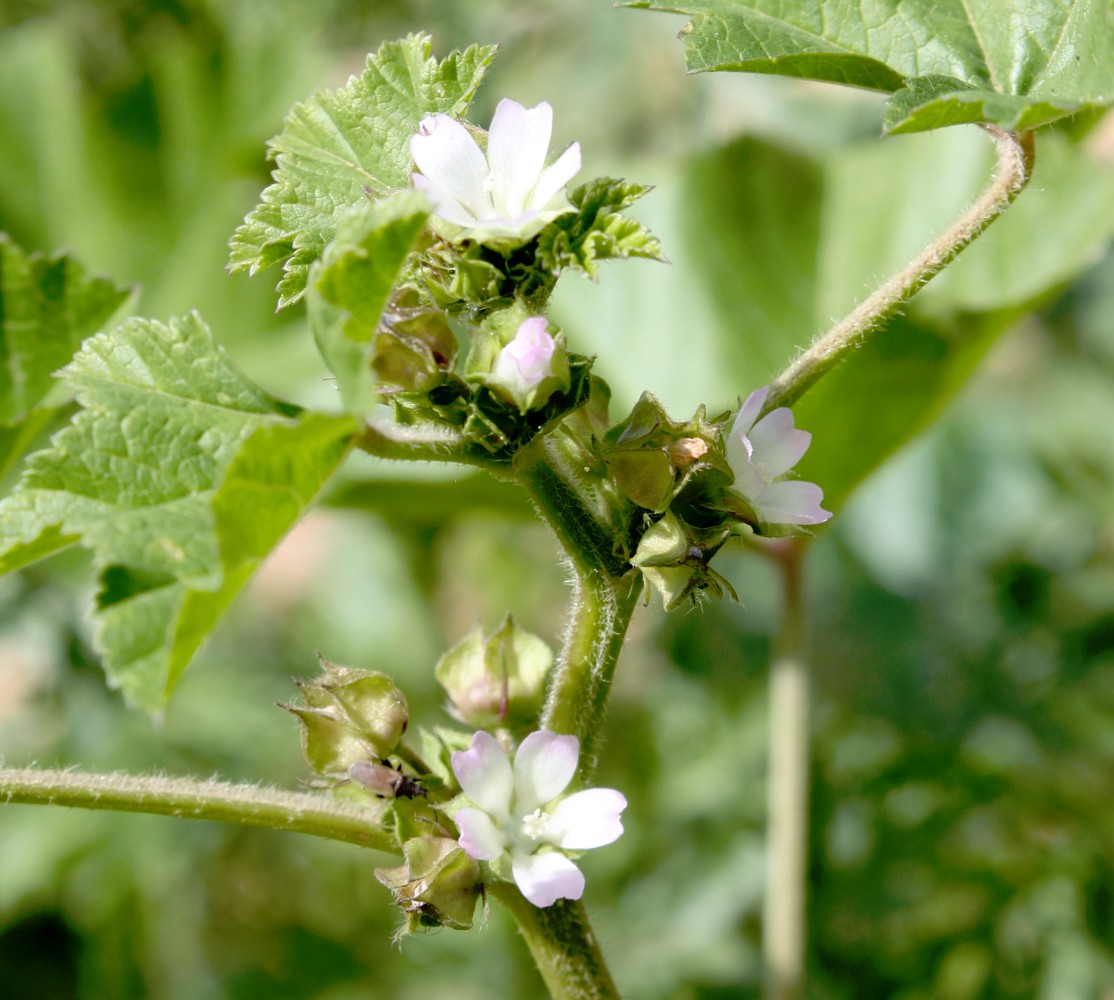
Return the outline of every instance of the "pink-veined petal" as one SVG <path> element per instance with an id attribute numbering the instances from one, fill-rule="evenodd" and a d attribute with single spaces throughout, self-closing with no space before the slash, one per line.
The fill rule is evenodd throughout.
<path id="1" fill-rule="evenodd" d="M 503 853 L 507 845 L 506 836 L 495 824 L 486 812 L 466 806 L 457 812 L 455 819 L 460 831 L 459 844 L 467 854 L 477 860 L 493 860 Z"/>
<path id="2" fill-rule="evenodd" d="M 597 788 L 578 792 L 561 801 L 554 809 L 546 826 L 546 838 L 555 845 L 570 850 L 582 850 L 598 847 L 614 842 L 623 832 L 620 815 L 627 805 L 627 799 L 615 789 Z"/>
<path id="3" fill-rule="evenodd" d="M 514 780 L 511 765 L 505 752 L 493 736 L 483 731 L 475 732 L 470 749 L 453 753 L 451 759 L 452 767 L 464 793 L 478 806 L 498 821 L 508 818 Z"/>
<path id="4" fill-rule="evenodd" d="M 769 523 L 800 524 L 817 524 L 828 520 L 833 515 L 821 507 L 823 492 L 819 486 L 811 482 L 788 480 L 771 484 L 758 499 L 759 512 L 762 518 Z"/>
<path id="5" fill-rule="evenodd" d="M 549 906 L 559 899 L 579 899 L 583 893 L 585 882 L 584 876 L 572 861 L 563 855 L 555 852 L 547 852 L 528 856 L 515 856 L 512 862 L 513 877 L 523 895 L 536 906 L 544 908 Z"/>
<path id="6" fill-rule="evenodd" d="M 575 772 L 579 754 L 579 740 L 574 736 L 557 734 L 544 729 L 531 734 L 523 740 L 516 753 L 514 767 L 515 811 L 517 815 L 524 816 L 557 797 L 567 787 Z"/>
<path id="7" fill-rule="evenodd" d="M 754 451 L 752 461 L 759 465 L 767 477 L 772 480 L 790 470 L 806 452 L 811 442 L 811 433 L 795 428 L 792 412 L 787 408 L 782 407 L 774 410 L 758 421 L 747 435 Z"/>
<path id="8" fill-rule="evenodd" d="M 527 207 L 527 199 L 537 183 L 545 163 L 552 131 L 552 107 L 545 101 L 530 109 L 508 98 L 498 103 L 490 128 L 487 149 L 487 160 L 490 167 L 489 188 L 496 215 L 515 220 Z"/>
<path id="9" fill-rule="evenodd" d="M 581 155 L 579 143 L 573 142 L 556 161 L 542 172 L 533 191 L 530 201 L 533 208 L 543 212 L 555 196 L 562 193 L 569 182 L 581 170 Z"/>
<path id="10" fill-rule="evenodd" d="M 410 138 L 410 151 L 415 163 L 420 171 L 476 218 L 492 215 L 491 199 L 485 188 L 488 171 L 487 161 L 469 132 L 461 123 L 444 114 L 433 114 L 423 119 L 416 134 Z"/>
<path id="11" fill-rule="evenodd" d="M 416 173 L 411 176 L 412 184 L 416 189 L 425 193 L 433 205 L 434 215 L 456 225 L 466 227 L 472 227 L 476 225 L 476 219 L 453 197 L 436 182 L 422 174 Z"/>

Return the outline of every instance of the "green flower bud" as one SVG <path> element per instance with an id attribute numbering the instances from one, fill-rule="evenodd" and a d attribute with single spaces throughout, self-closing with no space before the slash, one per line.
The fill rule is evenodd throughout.
<path id="1" fill-rule="evenodd" d="M 435 669 L 435 677 L 449 695 L 454 716 L 474 728 L 527 727 L 532 724 L 541 707 L 546 676 L 553 663 L 553 652 L 542 639 L 516 626 L 511 616 L 507 615 L 500 627 L 486 639 L 479 624 L 465 639 L 442 656 Z"/>
<path id="2" fill-rule="evenodd" d="M 708 590 L 718 597 L 725 592 L 738 599 L 729 583 L 706 564 L 730 534 L 729 529 L 715 528 L 709 533 L 700 534 L 670 511 L 644 532 L 631 563 L 641 569 L 645 578 L 661 595 L 666 610 L 672 610 L 686 598 L 700 599 Z"/>
<path id="3" fill-rule="evenodd" d="M 372 366 L 384 393 L 405 392 L 427 393 L 442 383 L 451 370 L 458 351 L 458 345 L 445 314 L 437 309 L 396 305 L 393 311 L 386 313 L 375 336 Z"/>
<path id="4" fill-rule="evenodd" d="M 406 933 L 440 925 L 463 930 L 471 929 L 476 902 L 482 888 L 479 864 L 460 847 L 457 841 L 445 838 L 414 838 L 403 844 L 405 864 L 395 868 L 374 870 L 376 878 L 391 891 L 395 902 L 407 915 Z"/>
<path id="5" fill-rule="evenodd" d="M 385 758 L 393 752 L 405 731 L 409 720 L 406 699 L 389 676 L 378 672 L 338 666 L 321 658 L 320 664 L 325 676 L 313 682 L 297 682 L 306 702 L 306 707 L 282 705 L 300 720 L 303 755 L 312 769 L 325 774 L 346 773 L 351 763 L 376 757 Z"/>

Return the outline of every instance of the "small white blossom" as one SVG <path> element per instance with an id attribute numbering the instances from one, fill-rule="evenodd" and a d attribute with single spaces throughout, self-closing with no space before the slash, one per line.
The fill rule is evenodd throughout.
<path id="1" fill-rule="evenodd" d="M 792 412 L 788 408 L 780 407 L 758 419 L 769 390 L 763 387 L 750 394 L 738 413 L 726 441 L 727 459 L 735 475 L 734 489 L 748 501 L 761 520 L 767 523 L 805 525 L 822 523 L 833 515 L 820 507 L 824 495 L 815 483 L 778 478 L 789 472 L 807 450 L 811 441 L 811 434 L 795 428 Z"/>
<path id="2" fill-rule="evenodd" d="M 490 127 L 485 155 L 465 126 L 446 114 L 427 115 L 410 141 L 410 152 L 419 171 L 411 176 L 414 186 L 429 196 L 436 216 L 465 230 L 462 236 L 475 235 L 516 238 L 525 241 L 538 233 L 549 221 L 572 210 L 563 189 L 581 167 L 579 143 L 572 143 L 551 166 L 545 167 L 552 131 L 552 107 L 545 101 L 530 109 L 506 98 L 498 104 Z"/>
<path id="3" fill-rule="evenodd" d="M 575 774 L 579 751 L 578 738 L 542 730 L 527 736 L 518 748 L 513 764 L 498 742 L 488 732 L 476 732 L 470 749 L 452 754 L 452 768 L 465 794 L 479 807 L 463 807 L 456 815 L 462 849 L 475 860 L 490 861 L 509 855 L 513 877 L 522 894 L 535 906 L 548 907 L 559 899 L 580 899 L 584 888 L 584 876 L 563 851 L 577 851 L 606 845 L 616 840 L 624 831 L 619 816 L 628 803 L 617 790 L 600 788 L 578 792 L 557 801 Z"/>

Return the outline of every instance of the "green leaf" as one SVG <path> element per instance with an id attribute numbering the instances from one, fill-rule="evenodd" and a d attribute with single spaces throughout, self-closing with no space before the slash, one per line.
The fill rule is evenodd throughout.
<path id="1" fill-rule="evenodd" d="M 962 0 L 874 0 L 870 3 L 850 3 L 845 0 L 679 0 L 675 3 L 652 0 L 634 0 L 626 5 L 694 15 L 682 33 L 689 71 L 727 70 L 773 74 L 845 84 L 893 94 L 883 121 L 888 132 L 911 132 L 968 122 L 988 122 L 1010 130 L 1032 128 L 1091 106 L 1109 104 L 1114 98 L 1114 17 L 1109 0 L 995 0 L 983 4 Z"/>
<path id="2" fill-rule="evenodd" d="M 166 325 L 139 319 L 88 340 L 63 375 L 75 389 L 82 408 L 47 450 L 32 455 L 16 493 L 0 504 L 0 568 L 12 569 L 75 541 L 91 550 L 102 581 L 96 617 L 96 643 L 112 685 L 120 687 L 131 702 L 153 711 L 165 701 L 194 653 L 251 573 L 310 504 L 347 453 L 356 429 L 353 420 L 304 413 L 267 395 L 232 367 L 199 317 L 193 316 Z"/>
<path id="3" fill-rule="evenodd" d="M 311 324 L 318 347 L 337 379 L 338 388 L 349 411 L 362 416 L 376 403 L 372 366 L 373 342 L 384 307 L 402 272 L 408 256 L 430 213 L 426 201 L 417 192 L 403 191 L 357 208 L 341 219 L 336 237 L 311 275 L 309 300 Z"/>
<path id="4" fill-rule="evenodd" d="M 411 167 L 409 140 L 423 117 L 434 112 L 462 117 L 494 54 L 494 46 L 473 46 L 440 62 L 430 56 L 430 38 L 425 35 L 412 35 L 402 40 L 384 43 L 368 60 L 364 73 L 339 90 L 323 90 L 291 109 L 282 132 L 268 147 L 275 164 L 274 183 L 263 192 L 260 204 L 249 214 L 230 242 L 229 270 L 248 269 L 251 274 L 273 264 L 283 264 L 284 274 L 278 285 L 280 309 L 297 301 L 305 292 L 309 269 L 333 238 L 339 217 L 351 208 L 390 191 L 408 186 Z"/>
<path id="5" fill-rule="evenodd" d="M 640 257 L 661 261 L 665 260 L 659 241 L 644 225 L 620 213 L 652 189 L 646 186 L 608 178 L 598 178 L 576 188 L 568 198 L 577 211 L 558 218 L 539 234 L 536 260 L 539 266 L 553 275 L 568 267 L 577 268 L 593 278 L 597 277 L 599 261 L 619 258 Z"/>
<path id="6" fill-rule="evenodd" d="M 105 278 L 88 276 L 80 264 L 67 254 L 27 254 L 0 232 L 0 478 L 16 462 L 66 399 L 65 393 L 53 375 L 71 359 L 83 340 L 105 325 L 129 302 L 132 290 L 117 286 Z"/>

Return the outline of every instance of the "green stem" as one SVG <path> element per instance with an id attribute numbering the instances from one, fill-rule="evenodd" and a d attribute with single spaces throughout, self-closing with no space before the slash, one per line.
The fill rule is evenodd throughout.
<path id="1" fill-rule="evenodd" d="M 767 850 L 767 879 L 763 925 L 763 946 L 767 1000 L 799 1000 L 804 996 L 806 923 L 809 753 L 809 703 L 810 673 L 805 654 L 805 630 L 800 567 L 805 549 L 805 539 L 785 539 L 771 544 L 764 549 L 780 568 L 783 586 L 783 616 L 770 678 Z"/>
<path id="2" fill-rule="evenodd" d="M 529 903 L 514 886 L 508 883 L 496 883 L 489 886 L 489 893 L 509 908 L 526 941 L 538 968 L 554 1000 L 618 1000 L 619 993 L 607 969 L 582 903 L 578 901 L 560 900 L 550 907 L 540 909 Z"/>
<path id="3" fill-rule="evenodd" d="M 640 573 L 615 580 L 599 572 L 586 574 L 576 572 L 572 580 L 573 592 L 569 617 L 561 651 L 553 671 L 540 723 L 541 727 L 556 732 L 574 734 L 581 742 L 581 755 L 578 774 L 582 782 L 588 784 L 597 766 L 603 719 L 614 673 L 630 621 L 643 586 Z"/>
<path id="4" fill-rule="evenodd" d="M 1031 132 L 1012 134 L 986 124 L 985 129 L 997 143 L 997 169 L 988 186 L 974 203 L 966 209 L 949 229 L 925 248 L 921 253 L 879 287 L 855 309 L 819 338 L 771 383 L 763 412 L 791 405 L 828 371 L 861 346 L 868 338 L 898 307 L 945 267 L 986 229 L 1014 201 L 1030 180 L 1035 156 L 1034 138 Z"/>
<path id="5" fill-rule="evenodd" d="M 393 460 L 453 462 L 490 467 L 476 460 L 468 451 L 463 436 L 451 429 L 429 423 L 405 424 L 386 421 L 380 422 L 367 423 L 355 442 L 356 447 L 377 457 Z"/>
<path id="6" fill-rule="evenodd" d="M 382 829 L 383 809 L 360 808 L 334 800 L 323 794 L 295 793 L 277 789 L 218 781 L 119 774 L 93 774 L 72 770 L 0 769 L 0 802 L 37 804 L 158 814 L 299 832 L 398 854 L 395 838 Z"/>

